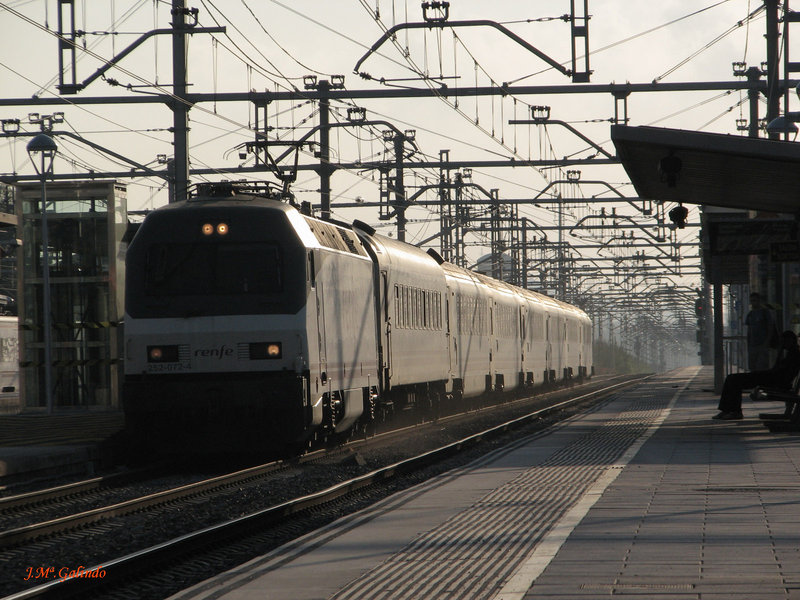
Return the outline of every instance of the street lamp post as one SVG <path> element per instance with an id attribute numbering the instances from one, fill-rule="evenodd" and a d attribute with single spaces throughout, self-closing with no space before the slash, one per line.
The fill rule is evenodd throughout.
<path id="1" fill-rule="evenodd" d="M 55 141 L 48 135 L 42 133 L 35 136 L 27 145 L 27 151 L 36 171 L 41 177 L 41 206 L 42 240 L 43 284 L 43 320 L 44 342 L 45 391 L 47 414 L 52 413 L 53 408 L 52 355 L 51 323 L 51 296 L 49 270 L 49 249 L 47 213 L 46 204 L 46 179 L 48 174 L 52 173 L 54 159 L 58 149 Z M 36 158 L 37 153 L 40 160 L 38 164 Z"/>

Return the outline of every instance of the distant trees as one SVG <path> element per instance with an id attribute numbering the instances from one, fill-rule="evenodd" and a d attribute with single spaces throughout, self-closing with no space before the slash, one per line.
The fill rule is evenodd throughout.
<path id="1" fill-rule="evenodd" d="M 595 370 L 597 374 L 611 374 L 644 373 L 653 372 L 658 370 L 654 365 L 650 365 L 627 352 L 622 348 L 605 341 L 599 340 L 595 340 L 593 344 L 593 358 Z"/>

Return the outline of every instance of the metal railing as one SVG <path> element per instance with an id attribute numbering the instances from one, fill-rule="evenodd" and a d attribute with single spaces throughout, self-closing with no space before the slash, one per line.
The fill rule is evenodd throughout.
<path id="1" fill-rule="evenodd" d="M 725 375 L 741 372 L 747 370 L 747 353 L 746 336 L 723 336 Z"/>

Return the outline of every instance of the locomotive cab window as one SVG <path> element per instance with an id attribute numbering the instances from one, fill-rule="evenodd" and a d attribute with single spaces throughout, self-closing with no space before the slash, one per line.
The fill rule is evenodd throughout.
<path id="1" fill-rule="evenodd" d="M 154 244 L 148 249 L 145 289 L 148 295 L 158 296 L 217 295 L 234 294 L 241 295 L 278 293 L 282 291 L 281 261 L 278 248 L 272 244 L 256 242 L 181 244 Z"/>

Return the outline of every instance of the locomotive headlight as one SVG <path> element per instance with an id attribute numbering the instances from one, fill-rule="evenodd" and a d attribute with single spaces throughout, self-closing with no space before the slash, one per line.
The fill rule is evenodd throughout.
<path id="1" fill-rule="evenodd" d="M 147 346 L 147 362 L 151 363 L 164 362 L 179 362 L 179 347 L 176 345 L 160 345 L 158 346 Z"/>
<path id="2" fill-rule="evenodd" d="M 225 235 L 228 233 L 229 229 L 227 224 L 225 223 L 219 223 L 217 226 L 217 233 L 220 235 Z"/>
<path id="3" fill-rule="evenodd" d="M 278 359 L 282 358 L 282 346 L 281 342 L 255 342 L 253 343 L 249 343 L 249 358 L 252 360 L 261 360 Z"/>
<path id="4" fill-rule="evenodd" d="M 214 226 L 209 223 L 207 223 L 202 225 L 202 233 L 207 236 L 213 234 L 214 230 Z"/>

